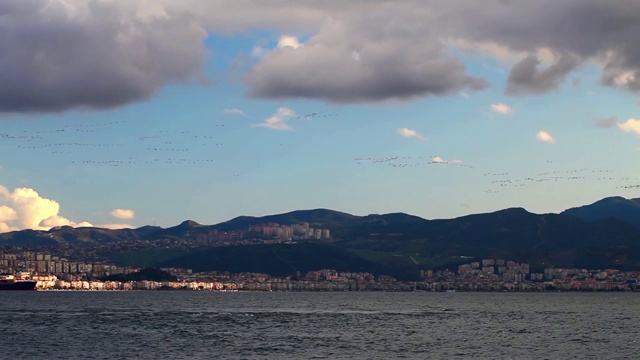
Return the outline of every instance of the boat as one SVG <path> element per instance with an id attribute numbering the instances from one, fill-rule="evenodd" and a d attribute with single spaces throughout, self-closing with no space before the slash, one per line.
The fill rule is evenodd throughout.
<path id="1" fill-rule="evenodd" d="M 0 290 L 36 290 L 37 281 L 33 280 L 21 279 L 17 278 L 13 275 L 0 275 Z"/>

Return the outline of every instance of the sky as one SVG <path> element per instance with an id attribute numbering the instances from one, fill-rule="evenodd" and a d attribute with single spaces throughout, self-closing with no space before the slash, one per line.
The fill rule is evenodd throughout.
<path id="1" fill-rule="evenodd" d="M 308 209 L 324 208 L 360 215 L 403 212 L 429 219 L 444 219 L 520 206 L 534 213 L 556 213 L 612 196 L 640 198 L 640 4 L 637 0 L 463 0 L 448 2 L 434 0 L 268 1 L 246 0 L 3 0 L 0 4 L 0 232 L 27 229 L 45 230 L 60 225 L 118 228 L 152 225 L 170 227 L 188 219 L 212 225 L 241 215 L 258 216 Z"/>

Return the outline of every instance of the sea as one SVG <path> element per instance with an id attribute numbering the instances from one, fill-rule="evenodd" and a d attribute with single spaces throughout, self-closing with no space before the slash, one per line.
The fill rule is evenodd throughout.
<path id="1" fill-rule="evenodd" d="M 225 292 L 157 291 L 37 291 L 37 292 L 0 292 L 0 359 L 7 359 L 599 359 L 640 359 L 640 293 L 542 293 L 322 292 Z"/>

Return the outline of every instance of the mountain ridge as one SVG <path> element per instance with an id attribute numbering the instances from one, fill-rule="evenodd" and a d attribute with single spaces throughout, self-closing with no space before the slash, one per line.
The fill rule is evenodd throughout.
<path id="1" fill-rule="evenodd" d="M 585 205 L 564 210 L 559 214 L 577 217 L 589 221 L 600 220 L 608 218 L 616 218 L 632 224 L 640 229 L 640 198 L 627 199 L 619 196 L 614 196 L 601 199 L 591 204 Z"/>
<path id="2" fill-rule="evenodd" d="M 155 238 L 193 237 L 211 230 L 225 231 L 244 230 L 250 225 L 265 223 L 277 223 L 283 225 L 290 225 L 307 222 L 312 227 L 323 227 L 342 235 L 363 234 L 363 231 L 340 231 L 350 227 L 355 229 L 389 227 L 399 230 L 427 224 L 440 224 L 478 219 L 501 219 L 506 220 L 522 216 L 537 217 L 554 214 L 538 214 L 532 213 L 521 207 L 511 207 L 490 212 L 471 214 L 449 219 L 436 219 L 430 220 L 402 212 L 382 214 L 372 214 L 361 216 L 323 208 L 304 210 L 296 210 L 284 213 L 261 216 L 239 216 L 221 223 L 205 225 L 192 220 L 186 220 L 177 225 L 168 228 L 146 225 L 132 229 L 111 229 L 96 227 L 82 227 L 60 226 L 45 230 L 33 230 L 29 229 L 0 233 L 0 244 L 11 245 L 14 238 L 18 242 L 32 237 L 42 244 L 54 244 L 59 241 L 72 243 L 76 242 L 138 240 L 147 240 Z M 611 218 L 620 220 L 640 228 L 640 198 L 630 199 L 616 196 L 602 199 L 591 204 L 567 209 L 557 214 L 576 218 L 590 222 Z M 633 211 L 630 215 L 624 212 L 629 209 Z"/>
<path id="3" fill-rule="evenodd" d="M 214 225 L 205 225 L 189 220 L 169 228 L 145 226 L 135 229 L 112 230 L 88 227 L 81 228 L 59 227 L 46 231 L 24 230 L 0 235 L 0 245 L 104 244 L 142 240 L 141 245 L 152 247 L 153 241 L 169 240 L 161 245 L 163 262 L 151 263 L 145 265 L 189 265 L 197 269 L 242 269 L 254 271 L 261 268 L 248 263 L 249 256 L 265 269 L 280 272 L 290 269 L 304 269 L 297 257 L 313 264 L 338 265 L 348 270 L 351 263 L 353 270 L 364 267 L 380 271 L 380 267 L 399 274 L 415 273 L 417 268 L 430 268 L 455 264 L 464 258 L 500 258 L 529 263 L 534 267 L 539 266 L 640 269 L 640 229 L 633 223 L 634 217 L 625 216 L 625 209 L 635 207 L 636 199 L 608 198 L 582 208 L 582 216 L 560 213 L 534 214 L 519 206 L 487 213 L 471 214 L 451 219 L 429 220 L 405 213 L 373 214 L 359 216 L 327 209 L 298 210 L 290 212 L 259 217 L 242 216 Z M 260 247 L 244 246 L 235 238 L 224 243 L 234 249 L 223 249 L 215 244 L 203 245 L 197 242 L 201 235 L 236 230 L 246 231 L 249 225 L 268 223 L 290 225 L 307 222 L 310 227 L 330 229 L 333 239 L 298 240 L 298 243 L 313 243 L 319 259 L 315 259 L 309 245 L 302 246 L 281 244 L 272 248 L 268 236 L 259 237 Z M 130 250 L 129 258 L 140 256 L 136 247 Z M 171 247 L 180 242 L 182 251 L 173 251 Z M 285 255 L 288 260 L 284 263 L 276 259 Z M 188 243 L 197 248 L 192 255 Z"/>

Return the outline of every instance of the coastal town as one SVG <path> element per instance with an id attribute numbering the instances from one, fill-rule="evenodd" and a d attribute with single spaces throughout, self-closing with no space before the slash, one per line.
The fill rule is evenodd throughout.
<path id="1" fill-rule="evenodd" d="M 109 264 L 73 261 L 46 253 L 30 251 L 18 248 L 6 248 L 0 251 L 0 272 L 16 274 L 17 278 L 37 280 L 37 290 L 190 290 L 213 291 L 422 291 L 436 292 L 441 291 L 640 291 L 640 271 L 627 272 L 614 269 L 593 270 L 580 269 L 547 268 L 542 272 L 531 272 L 528 264 L 500 259 L 485 259 L 462 264 L 453 270 L 421 270 L 414 281 L 398 280 L 390 276 L 373 274 L 365 272 L 348 272 L 326 269 L 284 277 L 278 277 L 257 273 L 202 272 L 194 273 L 190 269 L 172 268 L 160 268 L 165 272 L 175 277 L 176 281 L 112 281 L 99 279 L 112 275 L 125 275 L 139 272 L 140 268 L 126 267 Z"/>

